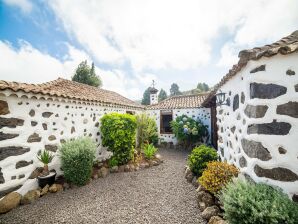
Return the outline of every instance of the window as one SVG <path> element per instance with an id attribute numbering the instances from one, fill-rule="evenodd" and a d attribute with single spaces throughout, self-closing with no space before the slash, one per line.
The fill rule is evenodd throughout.
<path id="1" fill-rule="evenodd" d="M 173 116 L 172 111 L 161 111 L 160 118 L 160 133 L 167 134 L 173 133 L 172 132 L 171 128 L 170 123 L 173 119 Z"/>

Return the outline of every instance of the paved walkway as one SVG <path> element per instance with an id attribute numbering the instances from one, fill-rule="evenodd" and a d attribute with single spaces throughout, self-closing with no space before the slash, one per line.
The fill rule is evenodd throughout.
<path id="1" fill-rule="evenodd" d="M 205 223 L 201 217 L 196 203 L 195 194 L 195 189 L 191 185 L 187 183 L 183 175 L 185 163 L 186 153 L 173 150 L 161 150 L 160 153 L 164 159 L 164 163 L 158 166 L 135 172 L 127 173 L 118 173 L 112 174 L 105 178 L 92 181 L 89 185 L 83 187 L 67 190 L 63 192 L 55 194 L 49 194 L 29 205 L 20 206 L 8 213 L 0 216 L 0 223 L 7 223 L 11 224 L 18 223 L 102 223 L 108 224 L 115 223 L 167 223 L 171 224 L 176 223 L 184 223 L 182 224 L 194 223 L 198 224 Z"/>

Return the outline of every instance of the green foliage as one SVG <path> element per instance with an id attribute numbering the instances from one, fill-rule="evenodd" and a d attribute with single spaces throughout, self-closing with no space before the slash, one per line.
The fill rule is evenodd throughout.
<path id="1" fill-rule="evenodd" d="M 54 158 L 54 154 L 53 156 L 48 150 L 42 150 L 44 151 L 39 151 L 37 156 L 38 160 L 44 164 L 45 165 L 49 165 L 47 164 L 51 163 L 52 159 Z"/>
<path id="2" fill-rule="evenodd" d="M 257 223 L 260 224 L 267 224 L 282 223 L 293 224 L 298 222 L 298 205 L 290 200 L 287 195 L 283 193 L 279 190 L 264 184 L 256 184 L 244 181 L 239 180 L 229 183 L 223 190 L 220 199 L 223 203 L 225 212 L 224 216 L 230 224 L 238 224 L 240 219 L 243 224 Z"/>
<path id="3" fill-rule="evenodd" d="M 158 131 L 156 123 L 154 119 L 149 116 L 145 113 L 141 113 L 141 114 L 136 115 L 137 129 L 137 148 L 142 148 L 144 144 L 149 143 L 151 143 L 156 144 L 158 141 Z"/>
<path id="4" fill-rule="evenodd" d="M 217 152 L 212 148 L 205 145 L 201 145 L 198 147 L 194 148 L 188 158 L 188 163 L 189 167 L 194 174 L 198 176 L 201 176 L 204 170 L 207 166 L 207 163 L 211 161 L 216 161 L 218 158 Z"/>
<path id="5" fill-rule="evenodd" d="M 113 167 L 118 165 L 118 160 L 114 157 L 112 156 L 108 161 L 108 163 L 109 167 Z"/>
<path id="6" fill-rule="evenodd" d="M 108 151 L 109 150 L 113 152 L 113 157 L 117 160 L 119 165 L 126 164 L 128 161 L 133 160 L 135 143 L 136 131 L 137 126 L 136 117 L 132 115 L 126 114 L 111 113 L 104 115 L 101 119 L 101 124 L 102 142 L 103 146 L 108 147 Z"/>
<path id="7" fill-rule="evenodd" d="M 170 91 L 170 95 L 172 96 L 181 95 L 182 94 L 179 89 L 179 86 L 175 83 L 174 82 L 171 86 Z"/>
<path id="8" fill-rule="evenodd" d="M 156 148 L 155 148 L 153 144 L 149 144 L 145 145 L 143 149 L 144 153 L 146 159 L 150 159 L 149 160 L 153 158 L 153 157 L 156 153 L 158 149 Z"/>
<path id="9" fill-rule="evenodd" d="M 141 103 L 143 105 L 150 105 L 150 87 L 149 87 L 144 91 L 143 96 Z"/>
<path id="10" fill-rule="evenodd" d="M 162 89 L 161 89 L 158 96 L 158 100 L 159 102 L 166 99 L 168 97 L 166 91 Z"/>
<path id="11" fill-rule="evenodd" d="M 202 142 L 203 141 L 203 137 L 207 137 L 208 135 L 208 131 L 207 126 L 203 125 L 201 121 L 199 120 L 195 120 L 185 115 L 180 116 L 176 117 L 176 119 L 171 122 L 171 127 L 173 132 L 178 140 L 178 141 L 183 142 L 187 142 L 192 143 L 200 141 Z"/>
<path id="12" fill-rule="evenodd" d="M 72 81 L 74 81 L 92 86 L 99 87 L 103 86 L 102 85 L 102 82 L 99 76 L 96 75 L 95 70 L 94 63 L 92 63 L 91 69 L 90 67 L 87 63 L 87 61 L 82 61 L 77 68 L 73 77 L 72 76 Z"/>
<path id="13" fill-rule="evenodd" d="M 197 90 L 201 93 L 209 91 L 210 89 L 208 85 L 209 84 L 203 83 L 198 83 L 197 88 Z"/>
<path id="14" fill-rule="evenodd" d="M 66 142 L 62 144 L 60 150 L 60 154 L 62 166 L 64 173 L 65 178 L 69 181 L 77 185 L 84 185 L 90 179 L 93 165 L 93 162 L 95 158 L 96 145 L 88 136 L 83 138 L 79 138 L 75 140 L 71 140 Z"/>

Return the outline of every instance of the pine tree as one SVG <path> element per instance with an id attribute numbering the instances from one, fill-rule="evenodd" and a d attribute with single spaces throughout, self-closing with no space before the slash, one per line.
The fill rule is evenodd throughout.
<path id="1" fill-rule="evenodd" d="M 175 83 L 174 82 L 171 86 L 170 90 L 170 94 L 171 96 L 182 95 L 182 94 L 179 89 L 179 86 Z"/>
<path id="2" fill-rule="evenodd" d="M 144 92 L 143 94 L 143 98 L 141 104 L 144 105 L 150 105 L 150 90 L 149 92 L 150 88 L 149 86 Z"/>
<path id="3" fill-rule="evenodd" d="M 168 97 L 166 91 L 162 89 L 161 89 L 158 96 L 158 100 L 159 102 L 167 98 Z"/>
<path id="4" fill-rule="evenodd" d="M 100 87 L 102 86 L 102 82 L 99 76 L 97 76 L 95 72 L 95 67 L 93 62 L 91 68 L 90 67 L 87 63 L 86 59 L 85 61 L 82 61 L 78 66 L 73 77 L 72 76 L 72 81 L 76 81 L 77 82 L 86 84 L 91 86 Z"/>

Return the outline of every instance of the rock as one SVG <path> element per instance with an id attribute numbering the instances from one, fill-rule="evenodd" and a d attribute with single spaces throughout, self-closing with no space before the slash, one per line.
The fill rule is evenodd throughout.
<path id="1" fill-rule="evenodd" d="M 109 169 L 105 167 L 103 167 L 99 169 L 98 172 L 98 177 L 100 177 L 105 178 L 109 173 Z"/>
<path id="2" fill-rule="evenodd" d="M 71 134 L 75 132 L 76 131 L 74 126 L 73 128 L 72 126 L 71 130 Z"/>
<path id="3" fill-rule="evenodd" d="M 212 216 L 209 221 L 208 224 L 227 224 L 227 222 L 225 220 L 218 216 Z"/>
<path id="4" fill-rule="evenodd" d="M 0 191 L 0 198 L 1 198 L 10 193 L 17 190 L 22 187 L 22 185 L 18 185 L 13 187 Z"/>
<path id="5" fill-rule="evenodd" d="M 251 70 L 250 73 L 255 73 L 261 71 L 265 71 L 266 69 L 266 65 L 261 65 Z"/>
<path id="6" fill-rule="evenodd" d="M 275 180 L 287 182 L 293 182 L 298 180 L 298 175 L 290 170 L 285 168 L 280 167 L 269 169 L 265 169 L 255 164 L 254 171 L 258 177 L 264 177 Z"/>
<path id="7" fill-rule="evenodd" d="M 63 191 L 63 186 L 60 184 L 54 184 L 49 188 L 49 192 L 53 193 L 57 193 L 58 192 Z"/>
<path id="8" fill-rule="evenodd" d="M 21 198 L 22 197 L 19 193 L 15 192 L 12 192 L 8 194 L 0 201 L 0 214 L 6 213 L 7 212 L 18 206 L 20 204 Z"/>
<path id="9" fill-rule="evenodd" d="M 124 165 L 122 165 L 118 167 L 118 172 L 124 172 L 124 167 L 125 169 Z"/>
<path id="10" fill-rule="evenodd" d="M 56 152 L 58 150 L 58 146 L 56 145 L 45 145 L 45 149 L 52 152 Z"/>
<path id="11" fill-rule="evenodd" d="M 287 75 L 291 76 L 295 75 L 295 71 L 294 71 L 290 69 L 289 68 L 286 72 Z"/>
<path id="12" fill-rule="evenodd" d="M 258 134 L 275 135 L 287 135 L 292 127 L 291 124 L 284 122 L 277 122 L 276 120 L 272 120 L 274 121 L 270 123 L 254 124 L 249 125 L 247 131 L 248 134 Z"/>
<path id="13" fill-rule="evenodd" d="M 30 162 L 23 160 L 19 161 L 16 163 L 15 169 L 16 168 L 17 169 L 28 166 L 29 165 L 33 164 L 33 160 L 29 161 Z"/>
<path id="14" fill-rule="evenodd" d="M 282 147 L 279 147 L 278 150 L 280 154 L 286 154 L 287 152 L 287 150 Z"/>
<path id="15" fill-rule="evenodd" d="M 6 140 L 7 139 L 11 139 L 19 136 L 19 134 L 13 134 L 0 132 L 0 141 Z"/>
<path id="16" fill-rule="evenodd" d="M 40 191 L 38 190 L 31 190 L 29 191 L 23 196 L 21 200 L 21 204 L 29 204 L 31 203 L 40 197 Z"/>
<path id="17" fill-rule="evenodd" d="M 234 97 L 233 102 L 233 111 L 237 110 L 239 107 L 239 96 L 237 93 Z"/>
<path id="18" fill-rule="evenodd" d="M 6 101 L 0 100 L 0 115 L 5 115 L 10 113 L 9 109 L 8 104 Z"/>
<path id="19" fill-rule="evenodd" d="M 162 160 L 162 156 L 160 154 L 156 154 L 155 157 L 156 158 L 159 160 Z"/>
<path id="20" fill-rule="evenodd" d="M 206 189 L 201 185 L 200 184 L 196 190 L 197 194 L 198 193 L 202 191 L 206 191 Z"/>
<path id="21" fill-rule="evenodd" d="M 47 118 L 48 118 L 54 113 L 50 112 L 43 112 L 42 115 L 42 117 Z"/>
<path id="22" fill-rule="evenodd" d="M 255 83 L 251 83 L 250 86 L 250 98 L 252 99 L 256 98 L 263 99 L 273 99 L 279 96 L 286 94 L 287 90 L 287 88 L 286 87 L 275 84 L 271 84 Z"/>
<path id="23" fill-rule="evenodd" d="M 241 92 L 241 103 L 244 104 L 245 100 L 245 96 L 244 92 Z"/>
<path id="24" fill-rule="evenodd" d="M 28 143 L 39 142 L 40 142 L 42 138 L 36 133 L 34 133 L 30 135 L 27 140 Z"/>
<path id="25" fill-rule="evenodd" d="M 277 106 L 276 113 L 278 114 L 290 116 L 296 118 L 298 118 L 298 102 L 294 102 L 290 101 L 290 102 L 280 105 Z"/>
<path id="26" fill-rule="evenodd" d="M 199 185 L 198 180 L 198 179 L 195 175 L 192 180 L 192 182 L 191 182 L 194 187 L 198 188 Z"/>
<path id="27" fill-rule="evenodd" d="M 29 179 L 34 179 L 38 177 L 43 171 L 43 167 L 38 167 L 33 171 L 32 172 L 29 177 Z"/>
<path id="28" fill-rule="evenodd" d="M 203 211 L 208 207 L 209 207 L 215 204 L 214 197 L 209 193 L 205 191 L 201 191 L 197 193 L 197 200 L 200 210 Z"/>
<path id="29" fill-rule="evenodd" d="M 0 147 L 0 161 L 8 157 L 13 156 L 21 155 L 25 153 L 30 151 L 30 148 L 25 148 L 18 146 L 8 146 L 6 147 Z"/>
<path id="30" fill-rule="evenodd" d="M 185 172 L 185 177 L 189 183 L 191 183 L 194 177 L 194 176 L 191 170 L 189 169 L 188 168 Z"/>
<path id="31" fill-rule="evenodd" d="M 29 113 L 29 114 L 32 118 L 35 114 L 35 112 L 32 108 Z"/>
<path id="32" fill-rule="evenodd" d="M 31 126 L 33 126 L 33 127 L 37 125 L 39 123 L 35 121 L 31 121 Z"/>
<path id="33" fill-rule="evenodd" d="M 202 213 L 202 217 L 208 221 L 212 216 L 217 216 L 220 212 L 220 211 L 218 207 L 214 205 L 215 206 L 207 207 Z"/>
<path id="34" fill-rule="evenodd" d="M 242 156 L 239 160 L 239 165 L 241 168 L 246 167 L 247 167 L 247 159 L 246 161 L 245 157 Z"/>
<path id="35" fill-rule="evenodd" d="M 257 158 L 263 161 L 267 161 L 271 159 L 272 159 L 270 152 L 264 147 L 263 147 L 262 143 L 251 140 L 248 140 L 244 138 L 241 141 L 242 146 L 243 150 L 246 154 L 248 156 L 251 158 Z"/>
<path id="36" fill-rule="evenodd" d="M 64 183 L 63 184 L 63 188 L 65 189 L 69 189 L 70 187 L 70 185 L 66 182 Z"/>
<path id="37" fill-rule="evenodd" d="M 110 168 L 110 172 L 113 173 L 119 172 L 118 171 L 118 166 L 112 166 L 114 167 Z"/>
<path id="38" fill-rule="evenodd" d="M 155 160 L 153 160 L 152 163 L 153 166 L 155 166 L 159 165 L 159 161 Z"/>
<path id="39" fill-rule="evenodd" d="M 247 117 L 252 118 L 260 118 L 264 117 L 268 109 L 268 106 L 266 105 L 257 105 L 255 106 L 251 105 L 247 105 L 244 111 L 244 113 L 245 113 Z"/>
<path id="40" fill-rule="evenodd" d="M 134 164 L 130 164 L 129 167 L 129 172 L 131 172 L 135 171 L 135 167 Z"/>
<path id="41" fill-rule="evenodd" d="M 127 163 L 125 166 L 124 164 L 124 172 L 129 172 L 130 171 L 130 167 Z"/>
<path id="42" fill-rule="evenodd" d="M 47 184 L 41 191 L 40 196 L 42 196 L 48 193 L 49 189 L 49 185 Z"/>
<path id="43" fill-rule="evenodd" d="M 6 118 L 0 117 L 0 129 L 4 127 L 15 128 L 17 127 L 15 126 L 23 126 L 24 122 L 24 120 L 16 118 Z"/>
<path id="44" fill-rule="evenodd" d="M 54 135 L 50 135 L 48 138 L 49 141 L 53 141 L 56 140 L 56 136 Z"/>
<path id="45" fill-rule="evenodd" d="M 295 92 L 298 92 L 298 84 L 297 84 L 293 87 L 295 88 Z"/>
<path id="46" fill-rule="evenodd" d="M 42 123 L 42 126 L 44 130 L 47 130 L 47 124 L 46 123 Z"/>

